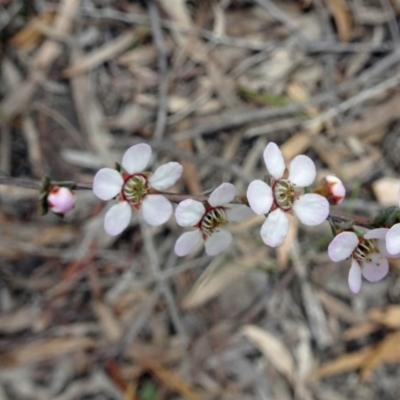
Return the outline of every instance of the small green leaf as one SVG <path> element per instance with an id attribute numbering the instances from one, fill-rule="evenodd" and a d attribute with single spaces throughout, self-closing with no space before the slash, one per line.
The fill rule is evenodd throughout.
<path id="1" fill-rule="evenodd" d="M 373 221 L 374 225 L 381 226 L 391 226 L 395 224 L 396 222 L 400 221 L 399 216 L 399 208 L 395 206 L 392 206 L 382 211 L 377 215 Z"/>
<path id="2" fill-rule="evenodd" d="M 142 400 L 157 400 L 156 395 L 157 397 L 156 387 L 154 383 L 150 381 L 146 381 L 140 390 L 140 396 Z"/>

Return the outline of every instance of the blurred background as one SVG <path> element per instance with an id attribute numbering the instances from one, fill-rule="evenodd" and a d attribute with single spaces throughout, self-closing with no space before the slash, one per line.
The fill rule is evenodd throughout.
<path id="1" fill-rule="evenodd" d="M 317 165 L 318 180 L 329 173 L 341 177 L 347 189 L 347 199 L 334 211 L 372 218 L 381 208 L 397 204 L 400 163 L 400 2 L 396 0 L 158 0 L 147 1 L 107 0 L 0 0 L 0 176 L 32 180 L 34 187 L 44 176 L 90 185 L 98 168 L 115 166 L 128 146 L 145 141 L 153 147 L 152 170 L 167 161 L 178 161 L 184 165 L 184 175 L 171 191 L 193 194 L 209 192 L 223 182 L 232 182 L 243 196 L 251 179 L 267 177 L 262 153 L 269 140 L 278 143 L 287 161 L 299 154 L 308 154 Z M 179 260 L 172 251 L 176 240 L 183 231 L 173 219 L 160 228 L 148 227 L 135 212 L 128 230 L 114 238 L 103 231 L 104 214 L 112 204 L 99 201 L 90 190 L 77 190 L 77 206 L 64 220 L 51 213 L 43 217 L 38 214 L 38 191 L 18 185 L 0 185 L 0 400 L 293 400 L 399 399 L 400 387 L 400 264 L 392 259 L 390 273 L 381 283 L 364 283 L 358 296 L 351 293 L 346 282 L 350 262 L 331 263 L 326 248 L 332 238 L 328 222 L 311 229 L 292 220 L 289 238 L 277 249 L 267 248 L 258 234 L 263 218 L 255 217 L 231 228 L 235 242 L 226 253 L 211 259 L 200 250 Z"/>

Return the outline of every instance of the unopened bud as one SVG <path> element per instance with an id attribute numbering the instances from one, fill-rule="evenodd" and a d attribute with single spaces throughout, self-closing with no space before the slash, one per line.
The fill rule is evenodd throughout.
<path id="1" fill-rule="evenodd" d="M 71 211 L 74 208 L 76 200 L 76 195 L 69 188 L 63 187 L 55 186 L 51 188 L 47 197 L 47 202 L 50 210 L 55 213 L 64 215 Z"/>
<path id="2" fill-rule="evenodd" d="M 341 180 L 337 177 L 332 175 L 328 175 L 322 180 L 320 185 L 315 188 L 314 192 L 323 196 L 332 204 L 335 205 L 341 203 L 345 196 L 346 192 L 345 188 Z"/>

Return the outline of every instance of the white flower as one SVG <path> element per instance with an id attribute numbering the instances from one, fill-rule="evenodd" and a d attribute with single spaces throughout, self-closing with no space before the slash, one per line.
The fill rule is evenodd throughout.
<path id="1" fill-rule="evenodd" d="M 398 224 L 393 225 L 389 230 L 386 237 L 386 244 L 388 253 L 392 255 L 399 253 L 400 253 L 400 223 L 396 223 Z M 400 205 L 400 189 L 398 195 L 399 207 Z"/>
<path id="2" fill-rule="evenodd" d="M 47 202 L 50 210 L 55 213 L 60 214 L 66 214 L 74 208 L 76 201 L 76 196 L 74 192 L 68 188 L 65 187 L 53 186 L 49 192 L 47 198 Z"/>
<path id="3" fill-rule="evenodd" d="M 230 244 L 232 240 L 232 236 L 230 232 L 220 226 L 226 226 L 230 222 L 238 222 L 243 220 L 253 214 L 250 208 L 244 205 L 238 204 L 228 204 L 235 198 L 235 187 L 229 183 L 223 183 L 210 194 L 207 202 L 204 204 L 198 201 L 190 199 L 186 199 L 179 204 L 175 212 L 175 216 L 178 224 L 183 227 L 194 227 L 193 231 L 183 233 L 178 239 L 175 245 L 175 253 L 179 256 L 184 256 L 188 254 L 204 241 L 206 253 L 211 256 L 214 256 L 225 250 Z"/>
<path id="4" fill-rule="evenodd" d="M 250 206 L 256 214 L 268 214 L 267 218 L 261 228 L 261 237 L 266 244 L 273 247 L 280 245 L 288 234 L 289 223 L 285 213 L 293 211 L 303 224 L 314 226 L 320 224 L 329 216 L 329 204 L 326 198 L 318 194 L 313 193 L 305 194 L 297 189 L 311 185 L 315 178 L 316 172 L 314 163 L 310 158 L 304 155 L 298 155 L 291 162 L 287 171 L 282 153 L 276 144 L 272 142 L 266 146 L 263 156 L 268 172 L 272 176 L 270 185 L 260 180 L 255 180 L 250 183 L 247 192 L 247 198 Z"/>
<path id="5" fill-rule="evenodd" d="M 349 271 L 348 281 L 350 289 L 353 293 L 359 293 L 361 286 L 362 276 L 370 282 L 376 282 L 382 279 L 388 274 L 389 268 L 387 257 L 393 257 L 387 253 L 385 241 L 386 235 L 388 230 L 384 228 L 380 228 L 371 230 L 361 237 L 359 237 L 353 232 L 343 232 L 337 235 L 330 243 L 328 249 L 328 254 L 331 260 L 335 262 L 341 261 L 350 257 L 352 258 L 351 267 Z M 399 253 L 395 257 L 400 257 Z"/>
<path id="6" fill-rule="evenodd" d="M 143 217 L 147 223 L 153 226 L 161 225 L 169 219 L 173 210 L 171 203 L 166 197 L 158 193 L 173 185 L 180 177 L 182 173 L 182 165 L 176 162 L 170 162 L 157 168 L 153 176 L 148 172 L 143 172 L 150 162 L 152 151 L 150 146 L 146 144 L 139 144 L 131 147 L 125 152 L 122 161 L 122 166 L 125 171 L 121 173 L 113 169 L 105 168 L 98 171 L 94 178 L 93 189 L 94 194 L 101 199 L 106 201 L 118 196 L 119 203 L 111 207 L 106 214 L 104 225 L 105 231 L 112 236 L 119 235 L 129 224 L 133 207 L 137 210 L 142 209 Z"/>

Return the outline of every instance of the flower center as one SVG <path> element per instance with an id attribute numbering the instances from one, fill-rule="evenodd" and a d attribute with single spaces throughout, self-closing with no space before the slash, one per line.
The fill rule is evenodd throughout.
<path id="1" fill-rule="evenodd" d="M 360 262 L 364 261 L 369 263 L 372 261 L 371 256 L 373 254 L 379 253 L 379 251 L 377 247 L 377 241 L 372 239 L 370 240 L 365 239 L 361 239 L 353 254 L 353 256 L 356 260 Z"/>
<path id="2" fill-rule="evenodd" d="M 223 207 L 212 208 L 208 209 L 199 223 L 199 227 L 205 236 L 210 236 L 218 226 L 222 225 L 226 225 L 228 223 L 225 210 Z"/>
<path id="3" fill-rule="evenodd" d="M 295 199 L 296 193 L 295 188 L 290 181 L 285 179 L 281 179 L 276 182 L 273 188 L 273 193 L 275 202 L 278 207 L 284 210 L 288 210 L 291 209 Z"/>
<path id="4" fill-rule="evenodd" d="M 139 204 L 147 194 L 149 187 L 147 179 L 145 176 L 138 174 L 130 176 L 125 182 L 123 189 L 123 194 L 126 200 L 135 205 Z"/>

